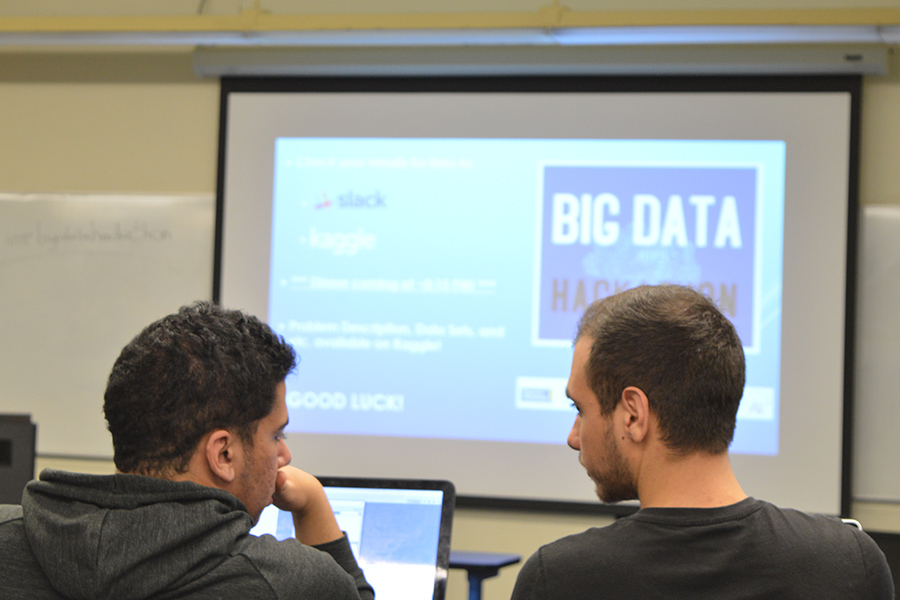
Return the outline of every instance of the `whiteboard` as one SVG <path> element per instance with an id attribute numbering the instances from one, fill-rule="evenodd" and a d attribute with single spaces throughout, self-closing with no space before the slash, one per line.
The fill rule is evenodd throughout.
<path id="1" fill-rule="evenodd" d="M 900 501 L 900 436 L 898 430 L 900 423 L 900 301 L 900 207 L 870 205 L 861 210 L 858 278 L 855 389 L 854 393 L 853 496 L 859 500 Z"/>
<path id="2" fill-rule="evenodd" d="M 177 196 L 0 194 L 0 373 L 0 413 L 29 413 L 37 426 L 37 450 L 39 454 L 112 458 L 112 445 L 102 412 L 102 398 L 109 372 L 122 347 L 146 325 L 192 301 L 211 298 L 214 236 L 214 196 Z"/>

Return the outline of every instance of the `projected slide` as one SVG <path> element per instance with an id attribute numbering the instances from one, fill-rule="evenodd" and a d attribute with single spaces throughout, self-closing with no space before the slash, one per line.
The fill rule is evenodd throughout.
<path id="1" fill-rule="evenodd" d="M 295 346 L 301 358 L 299 373 L 288 381 L 287 402 L 293 431 L 548 443 L 564 443 L 574 417 L 565 389 L 576 322 L 589 302 L 642 283 L 681 282 L 709 294 L 736 325 L 747 355 L 748 379 L 732 452 L 771 455 L 778 452 L 785 143 L 778 141 L 720 141 L 282 138 L 276 141 L 269 322 Z"/>

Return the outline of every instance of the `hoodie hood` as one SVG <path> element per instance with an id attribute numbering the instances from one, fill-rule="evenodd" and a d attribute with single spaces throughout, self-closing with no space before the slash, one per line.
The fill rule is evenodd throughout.
<path id="1" fill-rule="evenodd" d="M 55 588 L 74 600 L 114 599 L 121 600 L 140 600 L 179 589 L 208 573 L 228 557 L 228 549 L 234 549 L 238 538 L 246 535 L 252 525 L 250 516 L 243 504 L 228 492 L 188 482 L 177 482 L 135 475 L 96 476 L 45 470 L 39 480 L 27 485 L 22 502 L 26 532 L 35 556 Z"/>

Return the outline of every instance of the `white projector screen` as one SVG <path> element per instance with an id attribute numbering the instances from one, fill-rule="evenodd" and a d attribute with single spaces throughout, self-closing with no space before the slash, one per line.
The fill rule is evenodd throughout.
<path id="1" fill-rule="evenodd" d="M 293 463 L 318 475 L 438 478 L 453 480 L 461 497 L 477 502 L 595 503 L 594 489 L 565 440 L 575 415 L 565 395 L 575 323 L 588 302 L 640 283 L 678 282 L 709 293 L 735 323 L 745 347 L 748 380 L 731 449 L 733 465 L 746 491 L 755 497 L 813 512 L 845 514 L 850 504 L 845 405 L 851 366 L 846 354 L 852 289 L 847 267 L 854 254 L 858 78 L 511 78 L 223 79 L 215 295 L 218 302 L 262 317 L 295 346 L 302 362 L 287 384 Z"/>

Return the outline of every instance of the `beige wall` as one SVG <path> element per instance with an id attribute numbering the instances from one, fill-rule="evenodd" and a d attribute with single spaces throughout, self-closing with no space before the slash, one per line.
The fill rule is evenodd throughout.
<path id="1" fill-rule="evenodd" d="M 900 156 L 900 48 L 893 48 L 889 62 L 889 73 L 884 76 L 864 78 L 862 107 L 860 163 L 860 203 L 865 204 L 900 204 L 900 172 L 897 167 Z"/>
<path id="2" fill-rule="evenodd" d="M 34 51 L 0 53 L 0 192 L 215 192 L 219 88 L 218 81 L 199 79 L 192 74 L 189 51 L 175 49 L 166 51 L 78 52 L 43 53 Z M 861 140 L 861 202 L 900 205 L 900 72 L 900 59 L 893 57 L 888 76 L 865 78 Z M 605 517 L 514 511 L 459 509 L 456 516 L 453 546 L 458 549 L 517 553 L 527 557 L 541 544 L 610 520 Z M 888 505 L 856 503 L 853 514 L 871 529 L 900 531 L 900 508 Z M 114 471 L 110 461 L 90 461 L 40 456 L 37 466 L 105 473 Z M 485 583 L 485 600 L 508 599 L 518 568 L 512 566 Z M 462 600 L 468 596 L 464 573 L 453 571 L 449 586 L 449 600 Z"/>
<path id="3" fill-rule="evenodd" d="M 156 53 L 89 53 L 81 52 L 50 54 L 36 52 L 0 53 L 0 191 L 9 192 L 215 192 L 219 82 L 194 78 L 188 51 Z"/>

